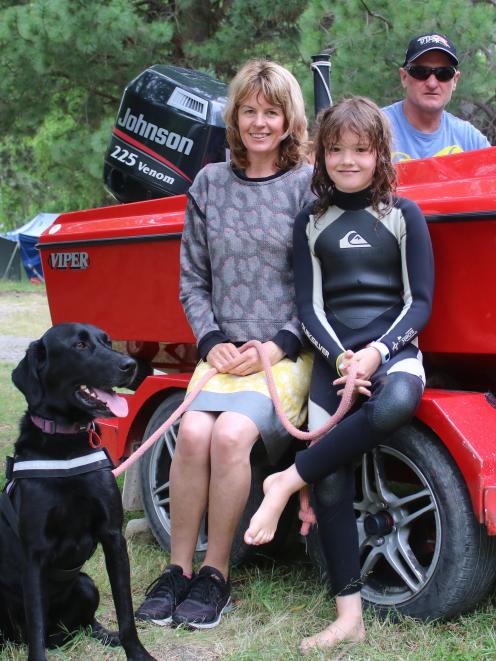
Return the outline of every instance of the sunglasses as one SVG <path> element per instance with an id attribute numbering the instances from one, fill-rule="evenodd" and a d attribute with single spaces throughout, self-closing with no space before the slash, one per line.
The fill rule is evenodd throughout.
<path id="1" fill-rule="evenodd" d="M 456 68 L 451 66 L 430 67 L 421 65 L 410 65 L 405 68 L 409 75 L 415 79 L 425 81 L 433 74 L 439 82 L 446 82 L 453 79 L 456 72 Z"/>

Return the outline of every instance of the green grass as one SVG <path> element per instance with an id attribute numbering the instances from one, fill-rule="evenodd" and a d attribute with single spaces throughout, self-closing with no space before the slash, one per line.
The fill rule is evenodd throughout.
<path id="1" fill-rule="evenodd" d="M 211 631 L 197 632 L 138 624 L 140 638 L 149 651 L 160 661 L 289 661 L 299 659 L 298 646 L 301 639 L 322 629 L 335 615 L 333 603 L 305 555 L 301 546 L 296 543 L 289 557 L 275 561 L 262 557 L 257 564 L 232 569 L 232 580 L 236 609 L 223 619 L 221 626 Z M 397 623 L 377 619 L 371 611 L 366 613 L 367 640 L 362 644 L 338 650 L 332 656 L 323 652 L 314 652 L 307 657 L 311 660 L 338 659 L 352 661 L 496 661 L 496 600 L 490 599 L 480 605 L 476 611 L 444 623 L 422 624 L 406 618 Z M 0 363 L 0 458 L 10 452 L 17 433 L 18 420 L 25 407 L 23 397 L 12 385 L 10 375 L 13 365 Z M 132 593 L 135 607 L 141 602 L 147 585 L 155 578 L 168 558 L 156 545 L 135 541 L 128 544 L 132 573 Z M 63 648 L 47 653 L 50 661 L 102 660 L 125 661 L 123 650 L 107 649 L 82 632 Z M 93 577 L 100 591 L 101 602 L 97 617 L 104 625 L 116 629 L 116 620 L 102 553 L 100 547 L 84 569 Z M 0 660 L 5 661 L 20 661 L 26 658 L 26 647 L 9 645 L 0 650 Z M 32 319 L 33 328 L 39 326 L 39 319 Z M 34 294 L 29 288 L 22 297 Z"/>
<path id="2" fill-rule="evenodd" d="M 23 277 L 20 281 L 15 280 L 3 279 L 0 278 L 0 292 L 24 292 L 33 293 L 43 291 L 41 292 L 45 293 L 45 286 L 43 283 L 39 284 L 34 284 L 29 281 L 26 277 Z"/>
<path id="3" fill-rule="evenodd" d="M 0 465 L 3 466 L 5 456 L 12 452 L 12 448 L 16 438 L 18 427 L 18 421 L 25 407 L 25 402 L 23 397 L 11 382 L 11 372 L 14 366 L 12 365 L 0 364 Z M 4 484 L 3 469 L 0 478 L 0 487 Z"/>
<path id="4" fill-rule="evenodd" d="M 38 338 L 50 327 L 51 323 L 45 291 L 43 290 L 22 292 L 18 290 L 5 292 L 0 290 L 0 336 L 15 336 L 25 338 Z"/>

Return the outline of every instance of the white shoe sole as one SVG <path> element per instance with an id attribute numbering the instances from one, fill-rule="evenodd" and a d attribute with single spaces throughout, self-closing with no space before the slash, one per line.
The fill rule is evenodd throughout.
<path id="1" fill-rule="evenodd" d="M 230 596 L 226 604 L 220 612 L 216 620 L 212 622 L 206 623 L 199 623 L 193 622 L 174 624 L 177 626 L 183 626 L 188 628 L 199 629 L 210 629 L 214 628 L 219 625 L 223 614 L 230 612 L 234 609 L 234 604 L 231 599 Z"/>
<path id="2" fill-rule="evenodd" d="M 155 624 L 159 626 L 167 626 L 171 624 L 172 620 L 172 615 L 167 618 L 159 620 L 157 619 L 148 620 Z"/>

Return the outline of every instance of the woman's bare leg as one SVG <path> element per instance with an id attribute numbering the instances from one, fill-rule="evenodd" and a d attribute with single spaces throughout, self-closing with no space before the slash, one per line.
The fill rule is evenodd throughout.
<path id="1" fill-rule="evenodd" d="M 268 543 L 273 539 L 280 517 L 291 495 L 301 489 L 306 484 L 300 476 L 294 464 L 284 471 L 272 474 L 266 478 L 263 485 L 265 496 L 259 508 L 252 518 L 244 537 L 245 543 L 256 545 Z"/>
<path id="2" fill-rule="evenodd" d="M 181 566 L 186 574 L 192 573 L 192 566 L 201 520 L 207 506 L 208 492 L 210 477 L 210 451 L 212 432 L 216 418 L 215 414 L 199 411 L 185 412 L 181 422 L 175 452 L 173 456 L 170 472 L 170 488 L 171 544 L 171 563 Z"/>
<path id="3" fill-rule="evenodd" d="M 229 560 L 233 539 L 248 498 L 251 482 L 251 473 L 250 456 L 251 450 L 259 435 L 258 429 L 251 419 L 244 415 L 232 412 L 223 412 L 218 418 L 213 429 L 210 457 L 211 471 L 208 502 L 209 532 L 208 548 L 203 564 L 217 568 L 227 578 L 229 571 Z"/>
<path id="4" fill-rule="evenodd" d="M 310 637 L 303 639 L 300 646 L 301 653 L 305 654 L 315 648 L 322 649 L 329 649 L 343 642 L 359 642 L 364 640 L 365 636 L 365 630 L 363 620 L 361 595 L 359 591 L 350 595 L 336 597 L 337 619 L 322 631 Z"/>

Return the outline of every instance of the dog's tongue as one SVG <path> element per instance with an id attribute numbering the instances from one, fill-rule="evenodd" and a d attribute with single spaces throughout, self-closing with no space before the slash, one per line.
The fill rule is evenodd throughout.
<path id="1" fill-rule="evenodd" d="M 118 417 L 126 417 L 128 413 L 128 405 L 127 401 L 124 397 L 120 396 L 113 392 L 109 392 L 95 388 L 91 388 L 97 396 L 99 400 L 104 402 L 113 414 Z"/>

